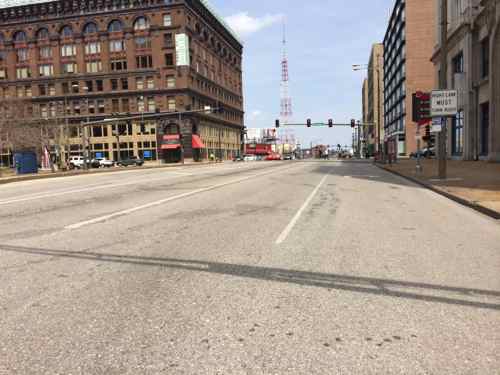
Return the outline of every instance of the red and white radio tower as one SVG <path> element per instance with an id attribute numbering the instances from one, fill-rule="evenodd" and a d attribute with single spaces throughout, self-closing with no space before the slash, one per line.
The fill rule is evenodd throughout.
<path id="1" fill-rule="evenodd" d="M 292 114 L 292 101 L 290 96 L 289 87 L 289 78 L 288 61 L 286 47 L 286 42 L 285 23 L 283 23 L 283 56 L 281 65 L 282 65 L 281 95 L 281 123 L 286 125 L 290 121 Z"/>

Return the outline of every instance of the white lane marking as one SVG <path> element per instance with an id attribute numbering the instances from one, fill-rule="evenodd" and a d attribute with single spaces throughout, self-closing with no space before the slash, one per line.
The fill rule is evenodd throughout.
<path id="1" fill-rule="evenodd" d="M 127 209 L 110 214 L 98 217 L 66 226 L 65 229 L 70 230 L 78 229 L 90 225 L 102 222 L 139 211 L 161 205 L 165 203 L 184 198 L 230 185 L 242 182 L 247 180 L 276 172 L 275 170 L 272 170 L 261 173 L 248 176 L 230 181 L 191 191 L 163 199 Z M 290 167 L 285 169 L 285 170 L 290 169 Z"/>
<path id="2" fill-rule="evenodd" d="M 76 189 L 66 190 L 43 194 L 29 195 L 7 200 L 0 200 L 0 205 L 4 205 L 8 204 L 17 203 L 35 200 L 45 198 L 49 198 L 63 195 L 99 190 L 111 188 L 127 186 L 137 184 L 163 180 L 170 177 L 183 176 L 192 176 L 192 174 L 174 172 L 162 177 L 152 178 L 146 178 L 139 180 L 135 180 L 121 183 L 100 185 Z"/>
<path id="3" fill-rule="evenodd" d="M 116 184 L 102 184 L 89 186 L 82 188 L 58 191 L 54 192 L 37 194 L 31 194 L 22 196 L 15 198 L 3 200 L 0 200 L 0 205 L 4 205 L 29 201 L 46 198 L 50 198 L 69 194 L 85 192 L 105 189 L 132 185 L 146 182 L 159 181 L 172 176 L 186 176 L 188 177 L 198 175 L 214 175 L 214 177 L 220 176 L 212 170 L 207 171 L 200 167 L 196 168 L 183 168 L 178 171 L 164 171 L 168 174 L 166 176 L 154 178 L 147 178 L 154 173 L 145 173 L 143 178 L 139 180 L 135 180 Z M 243 167 L 238 166 L 236 167 L 231 167 L 221 168 L 221 171 L 230 171 L 242 168 Z M 179 171 L 194 172 L 198 173 L 185 173 Z M 68 178 L 73 177 L 84 177 L 82 176 L 68 176 Z M 120 174 L 127 171 L 121 171 L 116 174 Z M 129 171 L 132 172 L 140 172 L 138 171 Z"/>
<path id="4" fill-rule="evenodd" d="M 277 239 L 275 243 L 278 245 L 284 242 L 290 233 L 293 229 L 303 213 L 315 196 L 328 177 L 328 175 L 325 175 L 297 212 L 290 222 Z"/>

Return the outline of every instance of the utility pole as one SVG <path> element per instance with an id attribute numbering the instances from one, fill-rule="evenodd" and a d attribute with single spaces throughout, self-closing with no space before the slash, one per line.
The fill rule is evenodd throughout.
<path id="1" fill-rule="evenodd" d="M 221 139 L 221 129 L 219 126 L 218 131 L 218 147 L 219 161 L 222 161 L 222 156 Z"/>
<path id="2" fill-rule="evenodd" d="M 441 32 L 440 65 L 439 88 L 443 90 L 447 89 L 447 75 L 448 67 L 447 60 L 448 48 L 447 43 L 448 33 L 447 29 L 448 23 L 448 0 L 441 0 Z M 447 120 L 445 120 L 440 133 L 438 133 L 438 171 L 439 179 L 447 179 L 447 154 L 446 150 L 447 142 L 446 140 L 447 136 Z"/>
<path id="3" fill-rule="evenodd" d="M 184 147 L 184 142 L 182 128 L 182 114 L 180 111 L 178 114 L 178 121 L 179 133 L 181 149 L 181 163 L 184 164 L 185 164 Z"/>
<path id="4" fill-rule="evenodd" d="M 82 146 L 83 165 L 83 169 L 86 170 L 88 169 L 87 160 L 86 141 L 86 135 L 85 137 L 86 128 L 84 125 L 80 125 L 81 138 Z"/>
<path id="5" fill-rule="evenodd" d="M 358 134 L 357 145 L 357 150 L 358 156 L 361 160 L 362 156 L 361 143 L 361 123 L 359 120 L 357 123 Z"/>

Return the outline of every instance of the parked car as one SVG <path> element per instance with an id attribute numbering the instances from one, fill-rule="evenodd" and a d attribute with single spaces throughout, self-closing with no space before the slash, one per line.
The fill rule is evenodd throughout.
<path id="1" fill-rule="evenodd" d="M 237 156 L 233 158 L 233 162 L 243 162 L 244 160 L 245 159 L 241 156 Z"/>
<path id="2" fill-rule="evenodd" d="M 84 161 L 85 159 L 81 156 L 74 156 L 70 158 L 69 163 L 70 168 L 75 169 L 80 169 L 84 167 Z M 87 159 L 87 167 L 90 168 L 99 168 L 100 166 L 99 162 L 97 160 L 93 159 Z"/>
<path id="3" fill-rule="evenodd" d="M 254 155 L 245 155 L 244 157 L 244 161 L 257 161 L 257 157 Z"/>
<path id="4" fill-rule="evenodd" d="M 269 154 L 265 159 L 267 161 L 276 161 L 281 160 L 281 155 L 277 153 L 271 153 L 273 154 Z"/>
<path id="5" fill-rule="evenodd" d="M 130 158 L 123 159 L 117 162 L 117 165 L 122 166 L 128 167 L 129 166 L 141 166 L 144 164 L 144 160 L 141 159 L 135 156 L 131 156 Z"/>
<path id="6" fill-rule="evenodd" d="M 71 156 L 68 163 L 70 168 L 75 169 L 79 169 L 83 167 L 84 162 L 84 158 L 80 156 Z"/>
<path id="7" fill-rule="evenodd" d="M 115 162 L 107 159 L 105 158 L 96 158 L 95 160 L 99 163 L 99 167 L 103 168 L 107 168 L 112 167 L 115 165 Z"/>
<path id="8" fill-rule="evenodd" d="M 425 148 L 421 150 L 411 153 L 410 156 L 412 158 L 416 158 L 420 155 L 421 158 L 430 158 L 435 156 L 435 153 L 434 148 Z"/>

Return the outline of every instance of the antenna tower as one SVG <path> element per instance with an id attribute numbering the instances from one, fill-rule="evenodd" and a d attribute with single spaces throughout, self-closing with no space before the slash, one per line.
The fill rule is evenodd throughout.
<path id="1" fill-rule="evenodd" d="M 280 116 L 281 118 L 281 122 L 285 125 L 289 123 L 292 115 L 292 101 L 290 96 L 289 87 L 289 79 L 288 60 L 286 46 L 286 34 L 285 23 L 283 20 L 283 55 L 281 64 L 282 66 L 281 92 L 281 112 Z"/>

